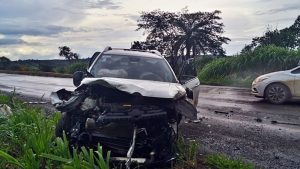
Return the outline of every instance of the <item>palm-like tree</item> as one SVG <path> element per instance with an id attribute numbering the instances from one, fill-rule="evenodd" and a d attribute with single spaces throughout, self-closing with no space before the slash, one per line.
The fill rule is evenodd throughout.
<path id="1" fill-rule="evenodd" d="M 193 56 L 201 54 L 205 54 L 209 52 L 209 53 L 217 55 L 225 55 L 224 51 L 221 47 L 223 43 L 227 43 L 230 39 L 226 37 L 222 37 L 221 34 L 224 33 L 223 28 L 224 24 L 216 21 L 222 19 L 218 16 L 221 12 L 219 11 L 215 11 L 210 13 L 208 12 L 198 12 L 190 14 L 186 12 L 182 13 L 178 17 L 174 19 L 173 23 L 176 28 L 178 33 L 175 38 L 176 43 L 174 45 L 174 54 L 177 55 L 179 50 L 184 51 L 188 59 L 191 55 L 192 51 Z"/>
<path id="2" fill-rule="evenodd" d="M 200 12 L 190 13 L 186 10 L 180 13 L 163 12 L 163 11 L 156 10 L 148 13 L 142 13 L 141 18 L 138 22 L 138 30 L 145 29 L 148 34 L 147 38 L 147 42 L 160 42 L 156 44 L 158 48 L 164 48 L 166 53 L 172 56 L 178 56 L 179 50 L 183 56 L 184 52 L 187 58 L 189 58 L 192 52 L 193 56 L 197 55 L 202 54 L 210 53 L 216 55 L 224 55 L 225 53 L 222 47 L 222 44 L 227 43 L 230 39 L 226 37 L 220 36 L 223 32 L 223 24 L 218 21 L 222 18 L 219 17 L 220 11 L 206 12 Z"/>

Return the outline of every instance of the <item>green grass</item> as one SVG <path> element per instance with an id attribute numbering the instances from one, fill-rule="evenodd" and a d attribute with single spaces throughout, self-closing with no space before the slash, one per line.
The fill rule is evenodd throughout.
<path id="1" fill-rule="evenodd" d="M 254 169 L 255 167 L 253 164 L 244 162 L 243 160 L 239 159 L 233 159 L 229 158 L 224 155 L 207 155 L 204 160 L 206 164 L 207 164 L 212 167 L 214 167 L 217 169 Z"/>
<path id="2" fill-rule="evenodd" d="M 55 168 L 78 169 L 109 169 L 110 152 L 105 153 L 105 157 L 101 147 L 99 144 L 96 150 L 90 149 L 84 147 L 71 149 L 65 135 L 63 138 L 54 138 L 54 132 L 55 126 L 60 117 L 60 113 L 53 113 L 53 115 L 47 116 L 45 114 L 40 108 L 24 105 L 21 100 L 16 99 L 13 95 L 9 96 L 0 93 L 0 104 L 6 104 L 12 107 L 13 114 L 8 116 L 0 116 L 0 168 L 14 169 L 18 168 L 25 169 Z M 180 169 L 185 168 L 195 169 L 199 167 L 199 157 L 198 155 L 199 145 L 195 140 L 190 141 L 179 138 L 176 145 L 177 149 L 177 160 L 174 168 Z M 205 158 L 205 164 L 220 169 L 250 169 L 254 168 L 252 164 L 245 163 L 241 160 L 233 160 L 224 156 L 216 155 L 210 155 Z"/>
<path id="3" fill-rule="evenodd" d="M 203 84 L 223 85 L 244 86 L 250 86 L 252 81 L 259 75 L 275 71 L 285 70 L 290 69 L 297 66 L 300 59 L 300 50 L 292 50 L 280 47 L 272 46 L 257 47 L 254 51 L 248 53 L 230 57 L 216 59 L 212 61 L 205 65 L 202 69 L 198 71 L 198 76 L 200 80 Z"/>
<path id="4" fill-rule="evenodd" d="M 105 159 L 102 154 L 102 149 L 100 145 L 98 145 L 98 149 L 95 151 L 91 149 L 81 148 L 81 152 L 76 150 L 78 149 L 70 148 L 67 139 L 55 138 L 54 133 L 57 122 L 61 116 L 60 113 L 54 113 L 50 116 L 46 116 L 42 109 L 36 107 L 28 106 L 24 104 L 13 96 L 4 95 L 0 93 L 0 104 L 8 104 L 12 109 L 13 114 L 6 116 L 0 114 L 0 168 L 4 168 L 13 169 L 17 168 L 28 169 L 53 168 L 82 168 L 109 169 L 109 159 L 110 155 L 108 152 Z"/>
<path id="5" fill-rule="evenodd" d="M 177 141 L 176 148 L 177 146 L 177 163 L 175 168 L 191 168 L 189 169 L 197 168 L 197 157 L 199 149 L 199 144 L 194 140 L 184 140 L 183 137 L 180 137 Z"/>
<path id="6" fill-rule="evenodd" d="M 72 74 L 76 71 L 84 71 L 87 67 L 87 63 L 83 62 L 76 62 L 74 63 L 73 63 L 64 67 L 59 67 L 55 68 L 55 72 L 61 73 Z"/>

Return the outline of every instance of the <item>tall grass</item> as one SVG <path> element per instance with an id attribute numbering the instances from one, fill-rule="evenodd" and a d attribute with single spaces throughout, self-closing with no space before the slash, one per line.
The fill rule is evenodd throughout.
<path id="1" fill-rule="evenodd" d="M 213 61 L 206 65 L 203 69 L 198 72 L 198 76 L 201 82 L 209 84 L 217 84 L 221 85 L 224 84 L 228 85 L 233 84 L 237 84 L 250 83 L 256 77 L 259 75 L 275 71 L 284 70 L 290 69 L 296 66 L 300 59 L 300 50 L 292 50 L 271 45 L 270 46 L 258 47 L 253 51 L 248 53 L 235 56 L 217 59 Z"/>
<path id="2" fill-rule="evenodd" d="M 60 117 L 60 113 L 54 113 L 50 116 L 47 117 L 43 111 L 39 108 L 29 106 L 25 105 L 20 101 L 11 96 L 0 95 L 0 104 L 6 104 L 12 107 L 13 114 L 6 116 L 0 114 L 0 168 L 4 168 L 13 169 L 17 168 L 28 169 L 53 168 L 84 168 L 109 169 L 109 152 L 105 160 L 102 155 L 102 148 L 98 144 L 98 150 L 89 150 L 85 148 L 81 148 L 81 152 L 76 149 L 70 149 L 66 138 L 63 140 L 59 138 L 55 138 L 54 134 L 55 126 Z M 56 159 L 65 159 L 64 163 L 60 160 Z M 95 162 L 92 163 L 93 159 Z"/>
<path id="3" fill-rule="evenodd" d="M 197 156 L 199 149 L 199 144 L 194 140 L 184 140 L 183 136 L 182 138 L 181 136 L 177 141 L 176 148 L 177 146 L 177 164 L 175 168 L 178 169 L 188 168 L 190 169 L 197 168 Z"/>
<path id="4" fill-rule="evenodd" d="M 55 68 L 55 72 L 60 73 L 72 74 L 76 71 L 84 71 L 87 67 L 87 63 L 83 62 L 75 62 L 73 63 L 68 65 L 64 67 L 59 67 Z"/>

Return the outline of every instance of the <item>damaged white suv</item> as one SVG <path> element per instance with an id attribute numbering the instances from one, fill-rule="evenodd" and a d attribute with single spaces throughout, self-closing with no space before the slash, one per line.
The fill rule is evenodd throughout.
<path id="1" fill-rule="evenodd" d="M 141 163 L 146 166 L 167 163 L 175 157 L 175 149 L 174 144 L 177 137 L 177 128 L 183 116 L 192 120 L 197 118 L 197 111 L 195 107 L 198 103 L 199 87 L 200 83 L 197 77 L 181 74 L 178 80 L 168 62 L 157 51 L 141 51 L 126 49 L 115 49 L 108 47 L 102 53 L 96 52 L 90 62 L 87 72 L 75 72 L 73 76 L 73 81 L 77 89 L 73 92 L 62 89 L 52 94 L 52 103 L 63 113 L 63 117 L 57 125 L 56 135 L 61 137 L 64 130 L 71 145 L 94 147 L 99 143 L 102 145 L 105 151 L 111 151 L 111 160 L 125 163 L 128 169 L 132 162 L 137 163 Z"/>

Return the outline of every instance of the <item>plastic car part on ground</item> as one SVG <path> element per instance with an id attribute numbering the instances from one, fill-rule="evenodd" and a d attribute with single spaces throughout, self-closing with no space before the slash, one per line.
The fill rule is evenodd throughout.
<path id="1" fill-rule="evenodd" d="M 5 104 L 0 104 L 0 115 L 7 116 L 12 114 L 11 108 L 7 105 Z"/>

